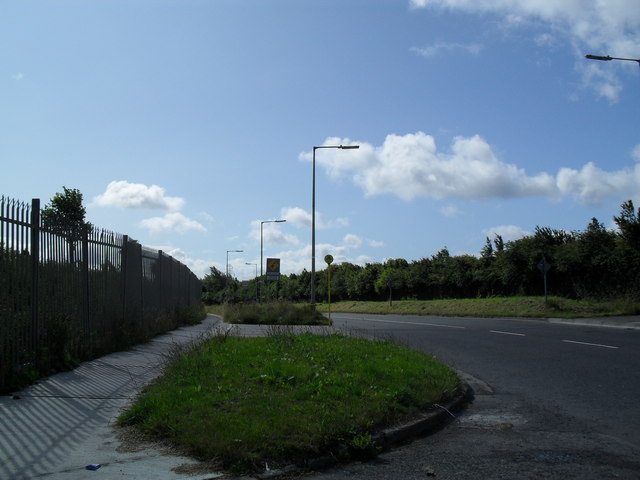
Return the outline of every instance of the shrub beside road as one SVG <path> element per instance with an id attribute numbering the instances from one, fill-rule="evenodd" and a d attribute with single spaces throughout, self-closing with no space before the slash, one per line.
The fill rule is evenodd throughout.
<path id="1" fill-rule="evenodd" d="M 406 300 L 387 302 L 362 302 L 344 301 L 331 304 L 331 312 L 356 313 L 430 315 L 455 316 L 498 317 L 561 318 L 578 318 L 629 315 L 640 315 L 640 304 L 627 299 L 609 300 L 597 300 L 593 299 L 575 300 L 559 297 L 548 297 L 547 301 L 542 297 L 490 297 L 488 298 L 431 300 L 427 301 L 413 300 Z M 322 311 L 326 311 L 329 305 L 319 304 L 317 308 Z"/>

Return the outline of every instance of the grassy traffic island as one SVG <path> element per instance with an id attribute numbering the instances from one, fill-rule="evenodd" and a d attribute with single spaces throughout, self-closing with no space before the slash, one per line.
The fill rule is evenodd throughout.
<path id="1" fill-rule="evenodd" d="M 203 461 L 214 462 L 223 469 L 235 473 L 259 472 L 292 464 L 303 465 L 309 459 L 330 455 L 340 459 L 359 458 L 376 455 L 378 448 L 372 440 L 377 431 L 397 424 L 447 401 L 462 393 L 462 383 L 455 372 L 432 357 L 386 341 L 374 341 L 334 334 L 286 333 L 279 332 L 266 337 L 252 338 L 235 337 L 221 332 L 188 351 L 177 353 L 163 375 L 143 390 L 134 405 L 120 416 L 119 425 L 132 425 L 154 438 L 168 440 L 185 452 Z"/>

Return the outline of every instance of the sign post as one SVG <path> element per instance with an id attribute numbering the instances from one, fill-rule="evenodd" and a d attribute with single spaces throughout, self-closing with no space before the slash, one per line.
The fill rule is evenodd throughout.
<path id="1" fill-rule="evenodd" d="M 540 262 L 538 263 L 537 268 L 542 272 L 544 280 L 544 287 L 545 305 L 547 302 L 547 273 L 550 269 L 551 268 L 551 264 L 549 264 L 544 256 L 543 256 Z"/>
<path id="2" fill-rule="evenodd" d="M 331 282 L 330 273 L 331 263 L 332 263 L 334 259 L 333 259 L 332 255 L 328 254 L 324 257 L 324 259 L 328 266 L 327 268 L 328 284 L 328 313 L 329 325 L 331 326 L 332 325 L 331 314 Z"/>
<path id="3" fill-rule="evenodd" d="M 280 258 L 267 258 L 266 265 L 266 280 L 269 282 L 278 282 L 280 278 Z"/>

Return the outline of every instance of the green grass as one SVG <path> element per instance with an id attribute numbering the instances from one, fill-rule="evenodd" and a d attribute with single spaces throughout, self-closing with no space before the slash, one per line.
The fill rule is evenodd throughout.
<path id="1" fill-rule="evenodd" d="M 135 425 L 152 435 L 168 439 L 199 459 L 219 461 L 222 467 L 237 472 L 264 470 L 266 461 L 271 468 L 316 456 L 350 451 L 355 455 L 372 452 L 371 434 L 377 430 L 452 398 L 461 391 L 461 382 L 453 370 L 427 355 L 387 342 L 358 339 L 334 334 L 321 336 L 306 333 L 301 335 L 282 334 L 258 338 L 239 338 L 221 334 L 187 352 L 178 354 L 163 376 L 146 388 L 132 407 L 119 418 L 120 425 Z"/>
<path id="2" fill-rule="evenodd" d="M 578 318 L 623 315 L 640 315 L 640 304 L 625 300 L 611 300 L 607 301 L 589 300 L 574 300 L 558 297 L 549 297 L 546 303 L 543 297 L 494 297 L 496 298 L 435 300 L 427 301 L 407 300 L 388 302 L 362 302 L 344 301 L 331 304 L 331 312 L 359 313 L 402 314 L 495 317 L 531 317 Z M 316 307 L 322 311 L 328 311 L 328 305 L 320 304 Z"/>

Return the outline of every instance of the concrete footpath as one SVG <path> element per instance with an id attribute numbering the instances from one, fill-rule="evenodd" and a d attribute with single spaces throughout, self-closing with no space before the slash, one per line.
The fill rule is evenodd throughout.
<path id="1" fill-rule="evenodd" d="M 219 319 L 210 315 L 199 325 L 180 328 L 157 337 L 148 343 L 136 346 L 127 351 L 114 353 L 82 364 L 74 370 L 49 377 L 11 396 L 0 396 L 0 480 L 17 480 L 38 478 L 69 480 L 92 478 L 110 479 L 183 479 L 200 480 L 216 478 L 222 476 L 214 471 L 204 474 L 180 474 L 171 469 L 181 466 L 183 471 L 189 471 L 188 466 L 197 463 L 194 459 L 164 454 L 151 448 L 134 452 L 122 452 L 113 426 L 116 418 L 122 409 L 132 401 L 143 386 L 161 373 L 167 354 L 176 346 L 195 341 L 210 332 Z M 93 471 L 85 469 L 90 464 L 101 464 L 100 469 Z"/>

